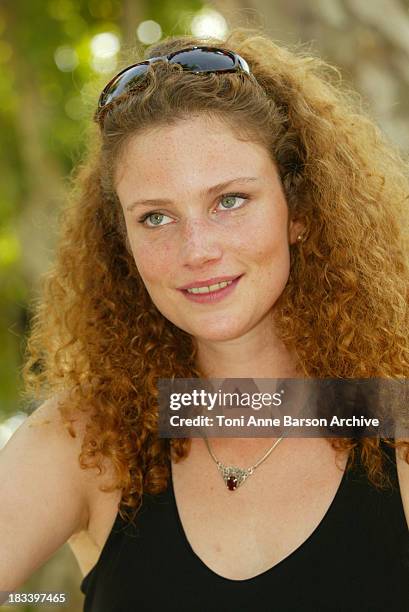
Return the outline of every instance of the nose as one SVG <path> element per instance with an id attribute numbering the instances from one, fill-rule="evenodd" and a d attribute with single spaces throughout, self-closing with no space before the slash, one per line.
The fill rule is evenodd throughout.
<path id="1" fill-rule="evenodd" d="M 181 260 L 184 265 L 191 267 L 199 267 L 209 262 L 220 259 L 222 255 L 222 238 L 219 234 L 218 229 L 212 225 L 210 221 L 200 218 L 186 219 L 183 225 L 181 240 Z"/>

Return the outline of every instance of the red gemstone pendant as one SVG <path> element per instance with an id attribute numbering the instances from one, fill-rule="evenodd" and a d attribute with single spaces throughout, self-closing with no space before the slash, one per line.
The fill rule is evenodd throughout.
<path id="1" fill-rule="evenodd" d="M 235 491 L 233 490 L 237 489 L 238 481 L 237 483 L 237 478 L 233 476 L 229 476 L 227 479 L 226 483 L 228 488 L 231 491 Z"/>
<path id="2" fill-rule="evenodd" d="M 224 480 L 229 491 L 235 491 L 247 478 L 247 477 L 253 473 L 253 468 L 243 469 L 236 466 L 226 466 L 220 462 L 218 462 L 218 468 L 221 473 Z"/>

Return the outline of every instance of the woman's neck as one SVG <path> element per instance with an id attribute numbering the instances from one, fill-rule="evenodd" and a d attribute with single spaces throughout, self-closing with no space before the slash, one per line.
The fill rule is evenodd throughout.
<path id="1" fill-rule="evenodd" d="M 244 335 L 238 338 L 220 341 L 209 341 L 200 338 L 196 339 L 198 352 L 197 353 L 199 366 L 206 376 L 210 378 L 303 378 L 302 374 L 296 370 L 296 358 L 275 335 L 272 326 L 270 325 L 251 330 Z"/>

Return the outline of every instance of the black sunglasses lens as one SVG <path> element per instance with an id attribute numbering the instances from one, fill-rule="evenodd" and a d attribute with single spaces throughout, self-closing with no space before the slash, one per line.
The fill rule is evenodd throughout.
<path id="1" fill-rule="evenodd" d="M 102 94 L 99 103 L 100 107 L 104 106 L 109 103 L 112 99 L 117 97 L 129 88 L 136 79 L 147 72 L 148 68 L 148 64 L 142 64 L 133 67 L 118 75 L 116 77 L 112 82 L 107 85 Z"/>
<path id="2" fill-rule="evenodd" d="M 154 61 L 163 59 L 172 63 L 179 64 L 184 69 L 193 72 L 231 72 L 239 70 L 250 73 L 247 63 L 239 56 L 231 54 L 224 50 L 205 47 L 182 50 L 165 57 L 152 58 L 136 65 L 123 70 L 110 82 L 106 86 L 101 94 L 98 106 L 99 110 L 106 106 L 114 99 L 131 89 L 136 80 L 148 72 L 150 64 Z"/>
<path id="3" fill-rule="evenodd" d="M 194 72 L 209 72 L 216 71 L 231 70 L 235 68 L 235 61 L 231 56 L 221 51 L 217 51 L 202 49 L 195 49 L 176 53 L 169 59 L 169 63 L 175 63 L 179 64 L 185 69 Z"/>

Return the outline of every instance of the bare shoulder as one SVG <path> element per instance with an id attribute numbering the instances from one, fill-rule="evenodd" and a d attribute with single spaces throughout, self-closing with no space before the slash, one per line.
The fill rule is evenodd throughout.
<path id="1" fill-rule="evenodd" d="M 100 489 L 112 485 L 116 482 L 116 474 L 112 461 L 107 457 L 100 457 L 99 463 L 101 467 L 101 472 L 97 467 L 89 468 L 81 467 L 79 459 L 81 453 L 87 426 L 92 418 L 92 413 L 76 409 L 66 413 L 69 421 L 65 422 L 59 408 L 64 406 L 64 398 L 62 397 L 49 406 L 44 405 L 37 416 L 36 422 L 45 424 L 49 420 L 51 425 L 55 428 L 57 434 L 64 438 L 64 443 L 69 449 L 70 460 L 69 467 L 78 479 L 87 503 L 87 522 L 78 527 L 78 532 L 90 528 L 90 523 L 100 515 L 101 503 L 103 508 L 112 505 L 112 500 L 120 500 L 120 491 L 116 490 L 109 493 Z M 103 503 L 106 498 L 107 504 Z"/>
<path id="2" fill-rule="evenodd" d="M 21 584 L 75 533 L 87 527 L 89 519 L 89 506 L 88 489 L 90 477 L 85 478 L 79 464 L 78 458 L 81 447 L 81 435 L 71 436 L 66 427 L 59 410 L 60 397 L 53 397 L 42 404 L 20 425 L 0 451 L 0 492 L 2 500 L 0 507 L 0 535 L 2 543 L 2 553 L 0 557 L 0 590 L 13 590 Z M 78 433 L 85 424 L 77 422 Z"/>
<path id="3" fill-rule="evenodd" d="M 74 456 L 71 465 L 81 486 L 87 509 L 85 522 L 80 523 L 67 541 L 84 576 L 96 564 L 114 522 L 122 494 L 121 490 L 114 487 L 113 490 L 105 491 L 105 487 L 110 488 L 116 484 L 117 476 L 112 462 L 109 457 L 100 457 L 99 463 L 101 471 L 96 467 L 85 469 L 81 467 L 79 459 L 88 423 L 92 417 L 91 411 L 71 411 L 67 409 L 62 400 L 59 400 L 66 414 L 66 423 L 63 418 L 60 411 L 54 415 L 51 409 L 51 418 L 56 420 L 54 425 L 58 430 L 65 431 L 66 444 L 72 447 L 72 451 Z M 45 411 L 39 418 L 48 416 Z"/>
<path id="4" fill-rule="evenodd" d="M 81 496 L 84 500 L 86 510 L 83 515 L 83 519 L 77 526 L 67 541 L 84 576 L 93 566 L 97 560 L 106 540 L 116 515 L 121 496 L 121 491 L 117 489 L 108 492 L 101 489 L 112 484 L 116 481 L 116 475 L 112 462 L 106 457 L 102 457 L 100 464 L 102 469 L 101 474 L 97 468 L 82 469 L 79 460 L 87 426 L 91 417 L 90 411 L 68 410 L 65 401 L 65 395 L 45 403 L 35 411 L 31 417 L 31 427 L 47 427 L 53 430 L 55 436 L 61 439 L 62 454 L 67 463 L 67 469 L 78 483 L 81 489 Z M 67 419 L 63 418 L 60 407 L 65 410 Z"/>
<path id="5" fill-rule="evenodd" d="M 397 469 L 399 482 L 402 500 L 407 521 L 409 529 L 409 464 L 404 460 L 405 449 L 401 448 L 396 448 Z M 400 438 L 396 441 L 402 440 L 409 443 L 409 438 Z"/>
<path id="6" fill-rule="evenodd" d="M 95 476 L 90 474 L 91 470 L 85 470 L 81 468 L 79 459 L 89 416 L 87 412 L 68 410 L 67 393 L 62 393 L 49 399 L 39 406 L 27 419 L 22 428 L 27 430 L 28 436 L 40 441 L 45 441 L 53 446 L 53 459 L 59 462 L 60 469 L 67 481 L 75 482 L 79 496 L 83 500 L 84 510 L 82 514 L 82 519 L 76 527 L 76 532 L 86 529 L 89 521 L 89 501 L 92 491 L 92 486 L 95 480 Z M 68 420 L 64 419 L 61 409 L 66 410 Z M 31 429 L 32 434 L 28 433 Z"/>
<path id="7" fill-rule="evenodd" d="M 120 494 L 117 490 L 112 493 L 101 491 L 101 487 L 110 486 L 115 480 L 115 471 L 111 462 L 107 457 L 101 457 L 100 463 L 102 470 L 101 474 L 97 468 L 82 468 L 79 460 L 86 431 L 87 425 L 92 417 L 90 411 L 71 410 L 67 408 L 66 394 L 61 394 L 45 402 L 31 414 L 27 421 L 27 427 L 32 428 L 43 429 L 43 435 L 47 433 L 60 442 L 59 449 L 59 458 L 66 468 L 68 477 L 76 481 L 81 492 L 81 497 L 86 501 L 86 511 L 83 515 L 84 519 L 77 527 L 71 539 L 75 539 L 75 535 L 88 530 L 92 521 L 99 515 L 98 509 L 102 500 L 106 499 L 108 508 L 113 504 L 112 500 L 120 500 Z M 63 418 L 61 407 L 65 412 L 67 419 Z"/>

